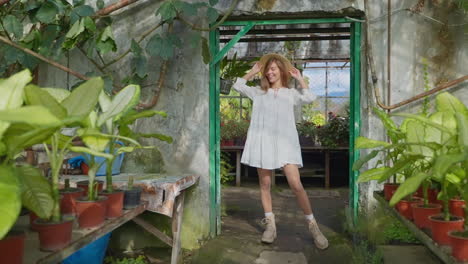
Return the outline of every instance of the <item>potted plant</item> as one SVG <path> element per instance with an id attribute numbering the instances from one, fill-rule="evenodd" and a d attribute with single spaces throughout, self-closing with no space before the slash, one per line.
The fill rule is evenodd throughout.
<path id="1" fill-rule="evenodd" d="M 233 146 L 234 144 L 233 135 L 232 120 L 226 120 L 223 122 L 221 122 L 220 128 L 220 132 L 221 146 Z"/>
<path id="2" fill-rule="evenodd" d="M 301 146 L 314 146 L 315 143 L 314 140 L 316 137 L 316 126 L 311 122 L 306 122 L 308 121 L 304 122 L 303 122 L 296 125 L 299 136 L 299 141 Z"/>
<path id="3" fill-rule="evenodd" d="M 84 195 L 84 190 L 81 188 L 74 188 L 70 187 L 70 180 L 66 178 L 64 188 L 59 190 L 59 192 L 62 197 L 60 207 L 61 213 L 64 214 L 76 215 L 76 210 L 75 199 Z"/>
<path id="4" fill-rule="evenodd" d="M 62 135 L 60 130 L 56 130 L 52 135 L 45 143 L 44 148 L 46 150 L 50 163 L 51 168 L 52 190 L 52 195 L 54 202 L 53 211 L 50 219 L 37 219 L 35 223 L 38 230 L 42 250 L 49 250 L 53 251 L 59 249 L 68 244 L 71 239 L 71 235 L 73 218 L 63 217 L 60 211 L 59 186 L 59 176 L 65 155 L 70 151 L 74 151 L 81 150 L 71 144 L 75 137 Z M 31 85 L 26 87 L 25 96 L 26 100 L 29 105 L 46 107 L 58 120 L 57 127 L 61 128 L 66 127 L 81 125 L 91 111 L 96 107 L 98 96 L 103 87 L 103 81 L 99 78 L 92 78 L 76 88 L 62 100 L 56 99 L 54 92 L 41 89 Z M 82 100 L 84 94 L 87 100 Z"/>
<path id="5" fill-rule="evenodd" d="M 349 118 L 347 115 L 346 117 L 338 116 L 330 112 L 329 115 L 330 118 L 326 124 L 318 128 L 317 129 L 317 135 L 320 142 L 322 146 L 333 148 L 340 146 L 349 146 Z"/>
<path id="6" fill-rule="evenodd" d="M 137 187 L 133 185 L 134 181 L 133 175 L 128 178 L 128 182 L 126 187 L 124 190 L 124 199 L 123 206 L 126 210 L 135 208 L 135 207 L 139 206 L 141 197 L 141 193 L 142 191 L 141 187 Z"/>
<path id="7" fill-rule="evenodd" d="M 233 84 L 236 78 L 244 76 L 245 74 L 251 67 L 250 65 L 251 61 L 243 61 L 237 59 L 237 53 L 235 53 L 232 59 L 228 60 L 227 56 L 221 60 L 220 67 L 220 75 L 221 79 L 220 86 L 220 93 L 228 95 Z"/>

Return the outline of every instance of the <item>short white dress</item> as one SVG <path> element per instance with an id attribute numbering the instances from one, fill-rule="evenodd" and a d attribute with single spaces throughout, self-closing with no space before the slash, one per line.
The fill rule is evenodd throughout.
<path id="1" fill-rule="evenodd" d="M 266 169 L 277 169 L 282 167 L 287 164 L 296 164 L 301 168 L 303 164 L 294 113 L 294 105 L 305 104 L 312 102 L 316 97 L 309 89 L 301 89 L 301 91 L 293 88 L 280 88 L 276 94 L 274 89 L 268 89 L 268 92 L 262 91 L 260 87 L 251 87 L 246 85 L 246 80 L 242 78 L 238 78 L 233 86 L 234 89 L 252 100 L 253 104 L 252 115 L 242 156 L 241 163 L 254 167 Z"/>

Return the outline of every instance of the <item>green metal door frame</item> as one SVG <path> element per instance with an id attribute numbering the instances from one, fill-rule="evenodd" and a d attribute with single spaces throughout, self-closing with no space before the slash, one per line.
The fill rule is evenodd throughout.
<path id="1" fill-rule="evenodd" d="M 209 104 L 210 110 L 209 123 L 210 163 L 209 169 L 210 177 L 210 233 L 213 237 L 221 232 L 220 212 L 221 202 L 219 165 L 220 163 L 220 114 L 219 109 L 220 71 L 219 62 L 236 43 L 252 28 L 256 25 L 308 24 L 329 23 L 351 23 L 351 70 L 350 113 L 350 156 L 349 160 L 350 164 L 349 179 L 350 189 L 350 205 L 355 216 L 357 215 L 359 193 L 356 182 L 358 176 L 358 172 L 352 172 L 351 166 L 359 157 L 359 152 L 354 149 L 354 141 L 359 136 L 360 126 L 360 53 L 361 31 L 361 24 L 353 20 L 346 18 L 319 18 L 315 19 L 264 20 L 246 21 L 226 21 L 221 26 L 245 26 L 219 51 L 219 30 L 215 30 L 211 31 L 209 37 L 210 51 L 213 56 L 213 59 L 209 66 L 210 76 L 209 88 L 210 100 Z"/>

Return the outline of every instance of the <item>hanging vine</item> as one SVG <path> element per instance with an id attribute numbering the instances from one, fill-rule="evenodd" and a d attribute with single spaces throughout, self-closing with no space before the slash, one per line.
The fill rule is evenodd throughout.
<path id="1" fill-rule="evenodd" d="M 0 41 L 7 45 L 0 45 L 0 77 L 6 77 L 24 68 L 35 69 L 40 60 L 67 72 L 83 80 L 96 75 L 102 76 L 106 82 L 107 91 L 117 90 L 127 84 L 141 84 L 145 82 L 148 75 L 148 58 L 158 58 L 161 62 L 159 79 L 154 90 L 154 94 L 149 103 L 140 103 L 140 108 L 152 107 L 157 103 L 157 99 L 163 87 L 167 69 L 177 50 L 183 47 L 181 38 L 171 32 L 174 23 L 181 23 L 189 27 L 192 31 L 190 38 L 182 42 L 201 48 L 204 63 L 208 63 L 211 60 L 206 38 L 202 36 L 202 32 L 215 29 L 225 20 L 235 7 L 239 0 L 233 0 L 231 6 L 220 21 L 209 28 L 203 28 L 189 22 L 196 17 L 206 17 L 206 22 L 211 25 L 220 17 L 219 11 L 214 7 L 219 0 L 210 0 L 206 2 L 189 3 L 179 0 L 165 0 L 153 14 L 158 18 L 158 22 L 138 37 L 131 40 L 130 45 L 126 50 L 116 44 L 113 28 L 115 17 L 110 14 L 128 5 L 135 5 L 138 0 L 122 0 L 104 7 L 104 0 L 97 0 L 94 6 L 89 4 L 84 0 L 20 0 L 14 1 L 0 0 Z M 100 72 L 79 73 L 57 62 L 74 50 L 79 50 L 96 68 Z M 121 79 L 115 77 L 112 72 L 112 67 L 127 56 L 131 56 L 128 71 L 128 76 Z M 141 43 L 148 38 L 146 46 L 142 48 Z"/>

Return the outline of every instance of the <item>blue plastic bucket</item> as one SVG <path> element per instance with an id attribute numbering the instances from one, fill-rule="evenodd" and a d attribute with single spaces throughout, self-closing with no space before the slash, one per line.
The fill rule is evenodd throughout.
<path id="1" fill-rule="evenodd" d="M 105 235 L 89 244 L 82 248 L 63 260 L 62 264 L 84 264 L 82 263 L 91 264 L 101 264 L 103 263 L 106 251 L 110 239 L 111 231 Z"/>

